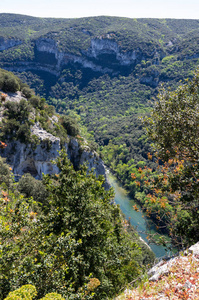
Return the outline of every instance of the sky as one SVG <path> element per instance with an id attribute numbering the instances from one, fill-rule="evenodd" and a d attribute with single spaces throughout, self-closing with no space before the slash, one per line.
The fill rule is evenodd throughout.
<path id="1" fill-rule="evenodd" d="M 118 0 L 0 0 L 0 13 L 11 13 L 22 14 L 39 17 L 71 18 L 106 15 L 107 16 L 116 16 L 134 18 L 166 18 L 189 19 L 199 19 L 199 0 L 122 0 L 124 1 Z"/>

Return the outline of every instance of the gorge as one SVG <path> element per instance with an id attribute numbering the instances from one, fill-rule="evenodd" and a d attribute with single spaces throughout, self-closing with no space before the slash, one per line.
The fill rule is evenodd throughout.
<path id="1" fill-rule="evenodd" d="M 199 73 L 194 73 L 199 61 L 199 20 L 151 19 L 133 19 L 114 17 L 100 17 L 73 19 L 38 18 L 11 14 L 0 14 L 0 96 L 1 100 L 0 111 L 1 122 L 0 135 L 2 156 L 8 159 L 9 166 L 0 158 L 1 170 L 0 183 L 1 187 L 0 212 L 1 249 L 0 254 L 3 271 L 0 293 L 1 300 L 11 291 L 27 283 L 34 283 L 38 292 L 38 300 L 51 290 L 59 293 L 66 299 L 85 299 L 90 297 L 96 300 L 112 298 L 124 287 L 141 276 L 153 261 L 154 257 L 148 246 L 141 241 L 118 207 L 119 203 L 127 219 L 132 216 L 131 221 L 134 226 L 139 222 L 141 232 L 146 229 L 145 222 L 137 208 L 137 201 L 141 204 L 148 216 L 152 215 L 158 230 L 162 225 L 169 232 L 173 242 L 181 248 L 198 242 L 198 147 L 198 113 L 198 91 Z M 108 166 L 136 202 L 129 199 L 116 181 L 108 175 L 115 186 L 116 198 L 114 204 L 112 192 L 106 179 L 105 183 L 100 175 L 105 175 L 104 164 Z M 152 152 L 151 141 L 155 143 L 162 157 L 160 161 Z M 90 169 L 94 168 L 97 178 L 81 166 L 85 161 Z M 158 258 L 166 254 L 163 248 L 153 248 Z M 19 181 L 13 184 L 11 168 Z M 52 165 L 51 159 L 56 159 L 57 163 Z M 65 149 L 58 156 L 57 150 Z M 151 139 L 146 137 L 146 129 Z"/>

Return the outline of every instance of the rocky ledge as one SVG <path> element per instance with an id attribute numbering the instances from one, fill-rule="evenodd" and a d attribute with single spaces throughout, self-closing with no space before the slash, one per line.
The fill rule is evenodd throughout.
<path id="1" fill-rule="evenodd" d="M 56 159 L 61 149 L 60 139 L 54 136 L 43 129 L 38 125 L 40 124 L 36 124 L 31 129 L 32 133 L 39 139 L 39 144 L 35 147 L 31 144 L 24 144 L 18 141 L 14 141 L 9 143 L 6 148 L 2 150 L 2 156 L 6 158 L 8 163 L 12 168 L 14 174 L 16 178 L 21 176 L 25 173 L 29 173 L 37 179 L 41 179 L 43 174 L 55 174 L 59 172 L 59 171 L 56 165 L 51 162 Z M 69 142 L 64 144 L 64 147 L 68 155 L 68 157 L 76 168 L 83 164 L 87 165 L 89 172 L 92 168 L 96 176 L 103 175 L 105 178 L 105 187 L 107 190 L 110 186 L 107 180 L 105 169 L 103 162 L 99 156 L 95 151 L 91 151 L 88 146 L 81 147 L 78 142 L 77 138 L 70 138 Z"/>
<path id="2" fill-rule="evenodd" d="M 188 258 L 186 257 L 190 256 L 191 253 L 193 257 L 198 260 L 198 264 L 199 262 L 199 242 L 192 246 L 181 255 L 170 259 L 168 261 L 164 260 L 162 260 L 151 269 L 148 271 L 149 281 L 155 281 L 159 280 L 162 275 L 169 274 L 170 270 L 175 264 L 177 262 L 181 260 L 182 261 L 188 261 Z"/>
<path id="3" fill-rule="evenodd" d="M 36 144 L 26 144 L 16 140 L 10 140 L 5 149 L 1 149 L 0 153 L 2 157 L 6 158 L 7 162 L 11 167 L 16 179 L 23 175 L 25 173 L 29 173 L 37 179 L 41 179 L 43 174 L 55 174 L 59 172 L 58 167 L 53 162 L 57 157 L 62 148 L 65 149 L 66 152 L 75 169 L 78 169 L 82 164 L 86 164 L 89 171 L 91 170 L 95 173 L 97 177 L 102 174 L 105 178 L 104 188 L 109 189 L 110 187 L 106 175 L 105 167 L 103 161 L 96 152 L 91 150 L 85 141 L 80 144 L 77 138 L 68 136 L 68 142 L 66 142 L 61 146 L 60 138 L 53 135 L 42 128 L 38 122 L 31 127 L 31 135 L 37 140 Z M 6 101 L 10 101 L 19 102 L 23 98 L 20 92 L 14 94 L 10 93 L 6 96 Z M 52 124 L 58 122 L 57 116 L 53 116 L 50 120 Z M 4 117 L 2 107 L 0 113 L 0 122 Z"/>
<path id="4" fill-rule="evenodd" d="M 181 299 L 194 300 L 199 299 L 199 242 L 187 249 L 179 255 L 166 261 L 167 260 L 162 260 L 151 269 L 149 270 L 148 275 L 149 279 L 144 283 L 142 283 L 142 288 L 140 287 L 136 289 L 126 289 L 124 293 L 120 296 L 115 299 L 122 300 L 126 299 L 131 300 L 155 300 L 159 299 L 164 300 L 174 300 Z"/>

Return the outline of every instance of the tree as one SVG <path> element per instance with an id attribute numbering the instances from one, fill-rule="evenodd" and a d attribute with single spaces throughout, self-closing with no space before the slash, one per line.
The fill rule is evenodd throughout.
<path id="1" fill-rule="evenodd" d="M 167 224 L 174 243 L 181 246 L 186 246 L 199 240 L 199 170 L 199 72 L 196 72 L 192 80 L 178 87 L 176 91 L 170 91 L 163 88 L 160 92 L 156 101 L 150 118 L 145 118 L 145 123 L 149 138 L 153 141 L 156 152 L 156 156 L 158 159 L 160 172 L 156 178 L 151 178 L 150 185 L 148 181 L 148 205 L 153 202 L 162 206 L 162 210 L 169 207 L 169 212 L 167 212 Z"/>
<path id="2" fill-rule="evenodd" d="M 23 193 L 26 198 L 28 198 L 33 197 L 33 198 L 35 201 L 47 204 L 47 200 L 46 199 L 48 195 L 48 194 L 45 187 L 42 182 L 42 181 L 36 179 L 28 173 L 25 173 L 20 179 L 17 187 L 20 192 Z"/>
<path id="3" fill-rule="evenodd" d="M 100 300 L 116 294 L 122 287 L 142 272 L 144 258 L 134 236 L 128 233 L 118 206 L 111 204 L 113 194 L 112 190 L 105 191 L 103 187 L 104 177 L 97 178 L 84 167 L 76 172 L 63 151 L 56 161 L 61 173 L 51 176 L 45 175 L 44 182 L 49 195 L 43 206 L 32 200 L 21 197 L 17 199 L 0 198 L 0 239 L 1 243 L 0 260 L 0 299 L 4 299 L 10 291 L 27 284 L 34 284 L 38 294 L 38 299 L 49 293 L 56 292 L 66 299 L 93 299 Z M 4 205 L 8 199 L 8 205 Z"/>
<path id="4" fill-rule="evenodd" d="M 67 282 L 73 282 L 73 288 L 77 291 L 79 287 L 82 287 L 90 274 L 99 279 L 101 283 L 95 296 L 95 299 L 104 299 L 109 295 L 113 294 L 126 283 L 134 277 L 138 275 L 141 269 L 139 263 L 141 257 L 137 246 L 124 229 L 119 207 L 110 203 L 113 196 L 113 190 L 105 191 L 103 187 L 104 177 L 98 177 L 98 180 L 92 172 L 87 175 L 87 170 L 85 166 L 79 171 L 76 172 L 63 151 L 57 161 L 57 165 L 61 172 L 53 178 L 46 176 L 45 183 L 50 194 L 50 206 L 45 213 L 48 232 L 68 238 L 74 243 L 73 254 L 65 252 L 64 257 L 68 261 Z"/>
<path id="5" fill-rule="evenodd" d="M 61 123 L 64 128 L 66 129 L 68 134 L 72 136 L 75 136 L 79 134 L 79 128 L 77 123 L 76 120 L 69 116 L 63 116 L 61 119 Z"/>
<path id="6" fill-rule="evenodd" d="M 31 300 L 36 297 L 37 293 L 35 286 L 28 284 L 29 285 L 25 285 L 18 289 L 12 292 L 10 292 L 8 296 L 3 300 L 11 300 L 15 299 L 22 300 L 22 299 Z M 51 293 L 46 295 L 45 296 L 45 297 L 40 300 L 64 300 L 64 298 L 60 295 L 56 293 Z"/>

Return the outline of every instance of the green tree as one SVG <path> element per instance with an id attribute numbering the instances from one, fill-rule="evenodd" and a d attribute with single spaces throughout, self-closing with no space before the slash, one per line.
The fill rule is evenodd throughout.
<path id="1" fill-rule="evenodd" d="M 85 166 L 79 171 L 75 171 L 63 151 L 58 160 L 57 164 L 61 172 L 53 179 L 46 175 L 46 184 L 50 193 L 51 204 L 49 212 L 46 212 L 46 220 L 48 229 L 55 234 L 69 236 L 76 244 L 74 251 L 74 258 L 70 257 L 71 263 L 67 266 L 69 267 L 67 276 L 73 283 L 75 290 L 85 284 L 85 280 L 90 274 L 99 279 L 101 283 L 96 294 L 96 299 L 102 299 L 114 293 L 131 278 L 138 275 L 140 268 L 136 258 L 140 261 L 138 246 L 133 242 L 128 234 L 124 230 L 119 207 L 110 203 L 113 196 L 112 190 L 106 192 L 103 187 L 104 178 L 100 177 L 96 180 L 95 176 L 91 173 L 86 176 L 87 170 Z"/>
<path id="2" fill-rule="evenodd" d="M 49 194 L 48 203 L 41 206 L 32 200 L 24 200 L 23 197 L 10 201 L 6 198 L 2 198 L 0 202 L 0 236 L 1 240 L 0 263 L 1 270 L 0 275 L 0 298 L 4 299 L 8 293 L 25 284 L 35 284 L 39 299 L 48 293 L 56 292 L 68 299 L 106 299 L 116 293 L 126 284 L 139 275 L 143 267 L 143 259 L 140 248 L 135 241 L 135 236 L 128 233 L 118 205 L 112 205 L 113 190 L 105 191 L 103 187 L 104 177 L 96 177 L 91 173 L 87 174 L 86 166 L 76 172 L 63 151 L 57 161 L 60 173 L 53 176 L 45 176 L 44 182 Z M 8 201 L 8 205 L 3 204 Z"/>
<path id="3" fill-rule="evenodd" d="M 12 172 L 11 171 L 11 167 L 7 164 L 5 163 L 5 159 L 1 157 L 0 158 L 0 183 L 1 185 L 4 184 L 9 188 L 13 185 L 14 181 Z"/>
<path id="4" fill-rule="evenodd" d="M 62 126 L 66 129 L 68 134 L 72 136 L 75 136 L 79 134 L 79 128 L 77 123 L 75 119 L 69 116 L 63 116 L 61 120 L 61 122 Z"/>
<path id="5" fill-rule="evenodd" d="M 161 89 L 150 118 L 145 120 L 149 137 L 154 143 L 154 147 L 157 152 L 156 155 L 160 163 L 159 167 L 161 171 L 157 177 L 152 179 L 149 191 L 149 202 L 159 203 L 164 210 L 170 205 L 169 213 L 165 211 L 164 215 L 168 213 L 167 218 L 168 226 L 171 235 L 175 244 L 186 245 L 186 246 L 199 240 L 199 202 L 198 198 L 199 194 L 199 174 L 198 170 L 199 166 L 199 72 L 196 72 L 192 80 L 183 85 L 179 86 L 176 91 L 172 91 Z"/>
<path id="6" fill-rule="evenodd" d="M 44 185 L 41 180 L 36 180 L 31 174 L 27 173 L 28 174 L 24 174 L 20 179 L 17 186 L 19 191 L 24 194 L 25 197 L 28 198 L 33 197 L 34 200 L 39 202 L 47 204 L 47 200 L 46 199 L 48 195 L 48 194 Z"/>

